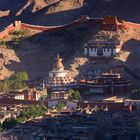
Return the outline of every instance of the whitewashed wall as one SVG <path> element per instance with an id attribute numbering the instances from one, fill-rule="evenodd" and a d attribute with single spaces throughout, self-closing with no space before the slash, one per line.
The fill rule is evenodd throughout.
<path id="1" fill-rule="evenodd" d="M 51 100 L 49 101 L 48 102 L 48 108 L 52 108 L 57 105 L 59 101 L 57 100 Z"/>
<path id="2" fill-rule="evenodd" d="M 20 100 L 24 100 L 24 95 L 16 95 L 15 98 L 16 99 Z"/>
<path id="3" fill-rule="evenodd" d="M 73 101 L 66 100 L 66 104 L 67 108 L 74 109 L 78 108 L 77 107 L 77 103 L 75 102 L 71 102 Z"/>
<path id="4" fill-rule="evenodd" d="M 72 101 L 67 100 L 63 100 L 63 103 L 64 101 L 67 107 L 68 108 L 72 109 L 76 109 L 77 107 L 77 103 Z M 48 101 L 48 108 L 52 108 L 58 104 L 61 100 L 54 100 L 56 99 Z"/>
<path id="5" fill-rule="evenodd" d="M 95 57 L 99 57 L 101 56 L 97 55 L 98 49 L 96 48 L 84 48 L 84 55 L 87 56 Z M 117 53 L 121 50 L 116 48 L 112 50 L 111 48 L 104 48 L 102 49 L 103 51 L 103 56 L 104 56 L 108 57 L 113 55 L 114 57 L 116 54 Z"/>

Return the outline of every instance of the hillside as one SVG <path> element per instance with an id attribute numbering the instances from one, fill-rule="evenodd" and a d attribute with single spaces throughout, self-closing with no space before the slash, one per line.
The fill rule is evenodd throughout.
<path id="1" fill-rule="evenodd" d="M 44 0 L 26 0 L 22 1 L 18 0 L 13 0 L 12 3 L 13 4 L 8 4 L 12 2 L 9 0 L 4 1 L 4 0 L 0 2 L 0 21 L 3 21 L 5 25 L 16 19 L 21 19 L 19 20 L 25 21 L 30 23 L 43 24 L 41 25 L 50 24 L 54 24 L 54 22 L 56 22 L 55 24 L 62 24 L 74 19 L 77 18 L 77 12 L 74 11 L 74 14 L 73 12 L 69 15 L 70 14 L 66 15 L 65 11 L 67 11 L 77 9 L 83 6 L 84 4 L 84 0 Z M 78 16 L 81 15 L 78 11 Z M 56 15 L 59 13 L 61 15 Z M 46 17 L 47 19 L 47 24 L 46 21 Z M 56 18 L 58 19 L 55 19 Z M 65 19 L 66 18 L 68 19 Z"/>
<path id="2" fill-rule="evenodd" d="M 67 23 L 76 19 L 82 15 L 88 15 L 94 17 L 102 17 L 106 15 L 113 15 L 117 16 L 122 19 L 128 20 L 130 21 L 139 22 L 140 13 L 139 7 L 140 1 L 138 0 L 86 0 L 26 0 L 22 1 L 20 0 L 12 0 L 12 4 L 10 0 L 2 0 L 0 3 L 0 21 L 3 21 L 3 24 L 7 24 L 10 23 L 16 19 L 19 19 L 27 23 L 43 25 L 59 25 Z"/>
<path id="3" fill-rule="evenodd" d="M 87 73 L 92 76 L 94 70 L 98 69 L 100 73 L 102 72 L 106 72 L 111 70 L 118 71 L 127 78 L 131 81 L 137 86 L 139 86 L 140 80 L 140 76 L 139 72 L 140 68 L 140 64 L 139 57 L 140 53 L 138 48 L 140 44 L 140 31 L 132 28 L 123 32 L 105 32 L 99 31 L 98 27 L 90 23 L 81 23 L 80 25 L 59 31 L 54 31 L 46 33 L 33 32 L 27 32 L 29 38 L 17 39 L 16 40 L 12 34 L 0 45 L 1 54 L 0 55 L 0 80 L 8 77 L 15 72 L 24 70 L 28 72 L 31 79 L 39 77 L 45 78 L 51 69 L 53 65 L 54 59 L 58 53 L 62 56 L 66 68 L 71 70 L 71 74 L 75 77 L 83 76 Z M 128 0 L 70 0 L 26 0 L 21 2 L 20 0 L 13 0 L 12 4 L 9 5 L 10 0 L 4 0 L 0 2 L 0 20 L 2 24 L 0 26 L 2 28 L 16 19 L 20 19 L 27 23 L 43 25 L 60 25 L 68 23 L 78 18 L 82 15 L 86 14 L 95 17 L 99 17 L 110 14 L 111 15 L 116 15 L 124 19 L 131 21 L 139 21 L 139 9 L 138 5 L 139 1 L 137 0 L 132 1 Z M 97 34 L 101 34 L 109 38 L 111 36 L 116 38 L 120 40 L 123 44 L 123 49 L 121 53 L 115 58 L 109 61 L 92 61 L 91 59 L 83 57 L 83 47 L 86 42 L 93 39 Z M 14 40 L 17 43 L 13 44 Z M 92 69 L 93 71 L 89 71 Z"/>
<path id="4" fill-rule="evenodd" d="M 49 71 L 52 69 L 53 65 L 54 59 L 57 55 L 59 53 L 62 58 L 66 68 L 71 70 L 71 74 L 75 77 L 82 77 L 87 75 L 94 76 L 94 71 L 98 71 L 99 73 L 106 72 L 111 70 L 119 72 L 126 78 L 128 78 L 135 86 L 139 86 L 140 80 L 140 76 L 139 72 L 140 66 L 139 55 L 140 53 L 138 48 L 140 43 L 140 31 L 132 28 L 129 29 L 124 32 L 104 31 L 100 31 L 98 27 L 89 22 L 90 23 L 85 23 L 66 29 L 55 31 L 48 32 L 44 33 L 40 32 L 29 32 L 27 31 L 22 33 L 25 37 L 21 37 L 21 33 L 16 33 L 12 34 L 1 44 L 0 51 L 1 49 L 0 80 L 8 77 L 15 72 L 22 71 L 27 71 L 31 79 L 42 77 L 45 79 Z M 101 39 L 116 39 L 120 40 L 123 44 L 123 49 L 120 54 L 116 57 L 112 59 L 108 60 L 93 60 L 89 58 L 84 57 L 83 52 L 83 45 L 97 36 L 101 36 Z"/>

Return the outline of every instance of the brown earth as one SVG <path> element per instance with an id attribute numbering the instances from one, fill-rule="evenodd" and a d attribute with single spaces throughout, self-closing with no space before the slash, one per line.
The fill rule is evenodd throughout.
<path id="1" fill-rule="evenodd" d="M 82 15 L 88 15 L 94 17 L 102 17 L 108 15 L 113 15 L 117 16 L 122 19 L 128 20 L 130 21 L 139 22 L 140 13 L 139 7 L 140 1 L 138 0 L 86 0 L 26 0 L 22 1 L 20 0 L 12 0 L 12 4 L 10 0 L 2 0 L 0 3 L 0 21 L 3 21 L 3 24 L 7 24 L 10 23 L 16 19 L 19 19 L 23 21 L 27 22 L 31 24 L 48 25 L 58 25 L 67 23 L 76 19 Z"/>

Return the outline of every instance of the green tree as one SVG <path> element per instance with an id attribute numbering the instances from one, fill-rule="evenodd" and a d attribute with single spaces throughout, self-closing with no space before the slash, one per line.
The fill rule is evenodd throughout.
<path id="1" fill-rule="evenodd" d="M 25 72 L 19 72 L 13 75 L 8 79 L 7 79 L 0 81 L 0 91 L 3 92 L 8 92 L 9 90 L 13 90 L 22 89 L 27 87 L 27 85 L 25 81 L 29 80 L 29 78 L 28 74 L 24 71 Z"/>
<path id="2" fill-rule="evenodd" d="M 27 72 L 23 71 L 24 72 L 20 72 L 16 73 L 15 77 L 17 78 L 14 78 L 20 81 L 25 81 L 29 80 L 29 76 L 28 76 Z"/>
<path id="3" fill-rule="evenodd" d="M 3 80 L 1 84 L 2 87 L 1 88 L 3 92 L 8 92 L 9 90 L 9 84 L 10 84 L 8 80 Z"/>
<path id="4" fill-rule="evenodd" d="M 13 90 L 23 89 L 25 87 L 22 81 L 15 80 L 10 86 L 10 89 Z"/>
<path id="5" fill-rule="evenodd" d="M 130 98 L 137 100 L 139 100 L 140 98 L 140 92 L 133 92 L 135 93 L 131 93 Z"/>
<path id="6" fill-rule="evenodd" d="M 59 111 L 65 108 L 66 106 L 64 102 L 59 102 L 56 106 L 55 108 Z"/>
<path id="7" fill-rule="evenodd" d="M 28 110 L 24 110 L 20 112 L 19 116 L 15 119 L 6 119 L 3 123 L 1 127 L 0 125 L 0 131 L 4 129 L 4 130 L 8 130 L 14 127 L 17 123 L 21 123 L 27 121 L 28 119 L 38 117 L 43 115 L 47 109 L 45 105 L 42 103 L 40 105 L 36 105 L 35 107 L 35 105 L 31 105 Z"/>
<path id="8" fill-rule="evenodd" d="M 75 90 L 77 91 L 73 90 L 69 90 L 68 92 L 69 96 L 70 99 L 75 100 L 79 100 L 80 99 L 80 95 L 79 91 Z"/>
<path id="9" fill-rule="evenodd" d="M 3 127 L 1 122 L 0 124 L 0 132 L 4 131 L 3 130 Z"/>
<path id="10" fill-rule="evenodd" d="M 30 116 L 36 117 L 38 114 L 38 113 L 37 109 L 35 105 L 31 105 L 29 111 Z"/>

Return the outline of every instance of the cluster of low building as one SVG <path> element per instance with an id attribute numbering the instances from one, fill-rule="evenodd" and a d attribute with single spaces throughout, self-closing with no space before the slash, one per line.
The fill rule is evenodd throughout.
<path id="1" fill-rule="evenodd" d="M 16 105 L 12 105 L 8 104 L 10 105 L 6 105 L 2 104 L 4 105 L 0 105 L 0 122 L 1 124 L 7 119 L 15 118 L 19 115 L 20 111 L 25 110 L 29 107 L 28 106 Z"/>
<path id="2" fill-rule="evenodd" d="M 10 140 L 14 139 L 27 140 L 59 140 L 98 140 L 136 140 L 140 139 L 140 124 L 139 126 L 140 120 L 140 113 L 139 111 L 131 112 L 112 112 L 104 110 L 105 111 L 98 112 L 98 111 L 93 114 L 81 113 L 79 113 L 78 109 L 77 111 L 65 110 L 66 111 L 62 111 L 59 113 L 54 113 L 48 114 L 43 118 L 37 119 L 30 121 L 27 122 L 23 124 L 20 124 L 10 131 L 5 133 L 1 134 L 1 139 L 4 140 L 4 138 L 6 138 Z"/>
<path id="3" fill-rule="evenodd" d="M 40 99 L 48 108 L 48 109 L 52 110 L 62 101 L 66 106 L 66 110 L 53 112 L 49 112 L 40 118 L 32 120 L 22 124 L 19 124 L 11 130 L 0 134 L 0 139 L 19 140 L 87 140 L 136 140 L 140 139 L 140 118 L 140 112 L 136 109 L 140 108 L 140 103 L 137 101 L 127 100 L 123 98 L 117 99 L 116 95 L 117 96 L 126 96 L 132 93 L 132 83 L 128 80 L 124 78 L 118 73 L 106 73 L 96 74 L 93 76 L 84 76 L 76 79 L 72 77 L 69 70 L 66 70 L 62 62 L 62 58 L 58 55 L 55 61 L 54 65 L 52 69 L 45 80 L 29 81 L 27 82 L 28 86 L 28 89 L 19 90 L 11 91 L 7 94 L 0 94 L 0 101 L 6 104 L 0 107 L 0 122 L 3 123 L 5 119 L 15 118 L 18 116 L 20 111 L 26 109 L 29 105 L 34 104 L 40 104 Z M 122 43 L 116 39 L 117 34 L 113 30 L 109 32 L 112 33 L 112 36 L 107 36 L 107 39 L 105 34 L 96 36 L 87 42 L 84 46 L 84 57 L 95 59 L 114 58 L 121 51 L 122 47 Z M 94 101 L 84 100 L 74 101 L 69 99 L 69 90 L 72 89 L 77 90 L 81 93 L 83 93 L 87 96 L 107 96 L 108 95 L 112 97 L 112 99 L 102 100 L 96 100 L 94 97 Z M 21 104 L 28 105 L 26 106 L 18 106 Z"/>
<path id="4" fill-rule="evenodd" d="M 40 81 L 35 82 L 37 81 L 28 81 L 27 84 L 28 84 L 28 88 L 27 89 L 15 90 L 10 90 L 9 93 L 5 94 L 6 93 L 1 93 L 0 95 L 0 99 L 8 99 L 23 100 L 38 100 L 42 98 L 42 99 L 45 98 L 46 98 L 47 94 L 47 90 L 45 86 L 45 82 L 42 80 L 38 80 Z"/>

